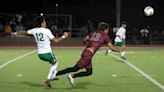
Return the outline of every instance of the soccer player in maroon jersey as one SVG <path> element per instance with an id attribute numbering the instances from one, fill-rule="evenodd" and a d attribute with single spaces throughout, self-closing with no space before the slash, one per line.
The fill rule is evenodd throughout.
<path id="1" fill-rule="evenodd" d="M 67 68 L 63 70 L 57 72 L 56 76 L 61 75 L 72 72 L 76 72 L 81 69 L 85 68 L 86 70 L 87 71 L 76 73 L 77 74 L 68 75 L 68 77 L 69 81 L 73 88 L 74 84 L 74 79 L 78 77 L 80 77 L 92 75 L 92 62 L 91 62 L 93 57 L 96 52 L 104 43 L 104 40 L 110 48 L 110 49 L 114 51 L 119 52 L 119 50 L 112 45 L 111 41 L 108 36 L 107 34 L 109 29 L 109 25 L 108 24 L 104 22 L 100 22 L 98 26 L 98 30 L 96 30 L 88 34 L 84 39 L 84 41 L 87 41 L 86 47 L 83 51 L 81 55 L 81 57 L 79 61 L 75 64 L 75 66 Z"/>

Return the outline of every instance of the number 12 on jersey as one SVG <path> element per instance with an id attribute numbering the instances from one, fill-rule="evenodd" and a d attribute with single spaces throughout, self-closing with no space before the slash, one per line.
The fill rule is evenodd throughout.
<path id="1" fill-rule="evenodd" d="M 44 41 L 43 36 L 44 36 L 43 33 L 36 33 L 35 36 L 36 34 L 37 41 Z"/>

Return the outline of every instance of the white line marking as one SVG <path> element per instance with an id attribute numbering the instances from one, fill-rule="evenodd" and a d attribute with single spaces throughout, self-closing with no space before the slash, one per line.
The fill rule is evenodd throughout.
<path id="1" fill-rule="evenodd" d="M 128 65 L 142 75 L 147 79 L 150 81 L 158 87 L 163 90 L 164 90 L 164 86 L 156 80 L 151 77 L 143 71 L 134 65 L 129 62 L 129 61 L 121 59 L 121 58 L 117 56 L 110 53 L 107 54 L 109 54 L 113 57 L 114 57 L 122 61 Z"/>
<path id="2" fill-rule="evenodd" d="M 4 67 L 13 62 L 22 58 L 31 54 L 35 52 L 37 50 L 33 50 L 33 51 L 27 53 L 18 57 L 8 61 L 5 63 L 1 65 L 0 64 L 0 69 L 4 68 Z"/>
<path id="3" fill-rule="evenodd" d="M 17 74 L 17 77 L 22 77 L 24 75 L 20 74 Z"/>
<path id="4" fill-rule="evenodd" d="M 115 74 L 112 74 L 112 77 L 117 77 L 119 75 Z"/>

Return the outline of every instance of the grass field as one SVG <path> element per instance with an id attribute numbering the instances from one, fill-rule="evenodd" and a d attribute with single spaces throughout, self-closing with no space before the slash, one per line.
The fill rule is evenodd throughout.
<path id="1" fill-rule="evenodd" d="M 126 56 L 128 61 L 123 61 L 119 59 L 117 53 L 113 53 L 112 56 L 109 53 L 106 57 L 104 50 L 99 50 L 96 54 L 93 59 L 93 75 L 88 77 L 79 78 L 75 79 L 76 86 L 72 89 L 67 79 L 67 75 L 59 76 L 59 80 L 52 82 L 52 88 L 50 89 L 43 85 L 43 81 L 47 76 L 50 67 L 49 63 L 39 60 L 36 49 L 28 48 L 24 49 L 22 48 L 12 49 L 6 48 L 1 48 L 0 51 L 0 92 L 163 92 L 162 88 L 164 88 L 164 72 L 163 74 L 164 66 L 164 49 L 128 49 Z M 52 50 L 57 57 L 59 63 L 58 70 L 69 67 L 69 66 L 73 66 L 80 57 L 80 53 L 83 49 L 71 49 L 69 48 L 65 49 L 57 48 Z"/>

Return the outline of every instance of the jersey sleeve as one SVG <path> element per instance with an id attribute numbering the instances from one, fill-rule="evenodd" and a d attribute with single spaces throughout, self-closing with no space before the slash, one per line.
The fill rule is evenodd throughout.
<path id="1" fill-rule="evenodd" d="M 108 43 L 112 42 L 111 41 L 107 34 L 104 35 L 104 40 Z"/>
<path id="2" fill-rule="evenodd" d="M 121 29 L 119 29 L 117 33 L 116 31 L 116 36 L 121 36 Z"/>
<path id="3" fill-rule="evenodd" d="M 126 39 L 126 30 L 124 30 L 123 39 Z"/>
<path id="4" fill-rule="evenodd" d="M 124 29 L 122 38 L 125 39 L 126 39 L 126 29 L 125 31 Z"/>
<path id="5" fill-rule="evenodd" d="M 26 33 L 30 34 L 34 34 L 33 29 L 31 29 L 26 31 L 28 32 Z"/>
<path id="6" fill-rule="evenodd" d="M 93 37 L 92 36 L 93 32 L 91 32 L 88 34 L 89 38 Z"/>
<path id="7" fill-rule="evenodd" d="M 126 35 L 126 30 L 122 28 L 120 28 L 116 34 L 117 37 L 118 35 L 120 39 L 125 39 L 126 37 L 125 33 Z"/>
<path id="8" fill-rule="evenodd" d="M 47 36 L 51 39 L 55 38 L 54 37 L 54 36 L 50 30 L 48 29 L 47 33 L 48 35 Z"/>

